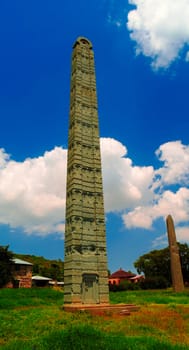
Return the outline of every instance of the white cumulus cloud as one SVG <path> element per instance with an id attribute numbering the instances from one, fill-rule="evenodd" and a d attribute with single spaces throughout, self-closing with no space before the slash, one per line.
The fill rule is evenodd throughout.
<path id="1" fill-rule="evenodd" d="M 165 219 L 168 214 L 172 215 L 176 224 L 185 223 L 189 222 L 189 175 L 188 177 L 189 169 L 189 146 L 181 144 L 181 141 L 173 141 L 161 145 L 156 152 L 158 159 L 163 162 L 163 166 L 155 170 L 154 171 L 154 176 L 152 188 L 153 192 L 153 200 L 146 205 L 143 201 L 143 204 L 134 208 L 128 212 L 124 213 L 122 217 L 125 225 L 129 228 L 136 227 L 140 227 L 148 230 L 153 228 L 153 224 L 157 219 L 161 218 Z"/>
<path id="2" fill-rule="evenodd" d="M 186 222 L 189 220 L 189 189 L 185 188 L 181 188 L 175 193 L 169 190 L 167 190 L 162 193 L 154 195 L 155 199 L 153 203 L 149 203 L 146 207 L 145 205 L 138 207 L 126 214 L 123 214 L 123 220 L 125 224 L 128 228 L 138 227 L 146 229 L 152 229 L 153 222 L 159 218 L 163 218 L 165 219 L 168 214 L 171 214 L 174 219 L 175 223 Z"/>
<path id="3" fill-rule="evenodd" d="M 175 228 L 176 236 L 178 241 L 181 242 L 189 242 L 189 227 L 183 227 L 179 226 Z"/>
<path id="4" fill-rule="evenodd" d="M 189 44 L 189 0 L 129 0 L 129 3 L 135 6 L 128 14 L 127 26 L 130 32 L 130 38 L 136 42 L 136 52 L 137 54 L 141 53 L 146 56 L 151 58 L 153 68 L 156 69 L 169 67 L 171 63 L 182 56 L 182 50 L 187 48 Z M 188 52 L 186 52 L 184 59 L 188 62 Z"/>
<path id="5" fill-rule="evenodd" d="M 67 157 L 67 151 L 59 147 L 55 147 L 52 151 L 46 152 L 43 156 L 32 159 L 28 158 L 23 162 L 17 162 L 10 159 L 3 149 L 0 153 L 0 162 L 1 166 L 0 171 L 0 223 L 9 224 L 11 228 L 22 227 L 28 233 L 33 233 L 43 235 L 54 232 L 61 232 L 63 227 L 61 225 L 64 218 L 65 202 L 66 161 Z"/>
<path id="6" fill-rule="evenodd" d="M 160 218 L 165 219 L 167 215 L 171 214 L 177 227 L 189 225 L 189 165 L 189 146 L 184 145 L 179 141 L 168 142 L 160 146 L 156 154 L 162 166 L 155 170 L 153 166 L 140 166 L 134 165 L 132 160 L 128 156 L 127 147 L 120 142 L 111 138 L 101 138 L 102 167 L 105 207 L 106 212 L 116 212 L 121 216 L 126 227 L 131 228 L 136 227 L 151 230 L 155 221 Z M 66 193 L 67 150 L 56 146 L 54 149 L 45 153 L 37 158 L 29 158 L 21 162 L 13 161 L 4 150 L 0 148 L 0 224 L 8 224 L 12 229 L 21 227 L 27 234 L 44 235 L 52 233 L 59 233 L 63 236 L 64 228 Z M 183 235 L 187 235 L 187 231 L 183 229 Z"/>
<path id="7" fill-rule="evenodd" d="M 181 141 L 175 141 L 173 142 L 168 142 L 160 146 L 156 152 L 157 158 L 164 163 L 163 166 L 156 171 L 156 175 L 160 176 L 161 180 L 161 184 L 173 184 L 182 183 L 188 185 L 189 183 L 189 146 L 182 145 Z"/>
<path id="8" fill-rule="evenodd" d="M 44 155 L 33 159 L 29 158 L 22 162 L 18 162 L 11 160 L 4 150 L 0 150 L 0 223 L 7 224 L 13 228 L 22 227 L 26 233 L 31 234 L 44 235 L 55 232 L 64 232 L 64 227 L 66 192 L 66 173 L 67 151 L 60 147 L 56 147 L 51 151 L 45 152 Z M 133 166 L 131 159 L 127 157 L 127 148 L 115 139 L 107 138 L 101 140 L 102 166 L 103 171 L 105 206 L 106 212 L 118 212 L 127 208 L 134 209 L 136 205 L 148 203 L 153 196 L 153 192 L 150 187 L 152 183 L 154 175 L 154 170 L 152 166 L 144 167 Z"/>
<path id="9" fill-rule="evenodd" d="M 175 229 L 176 237 L 178 242 L 183 243 L 189 243 L 189 227 L 187 226 L 176 226 Z M 158 249 L 159 247 L 166 246 L 164 247 L 168 246 L 168 238 L 167 231 L 165 234 L 158 237 L 152 242 L 152 245 L 154 249 Z"/>
<path id="10" fill-rule="evenodd" d="M 120 211 L 126 208 L 134 208 L 138 204 L 147 202 L 151 199 L 153 195 L 152 191 L 150 187 L 152 183 L 154 175 L 154 170 L 152 166 L 147 166 L 142 167 L 134 166 L 131 159 L 127 157 L 127 151 L 126 147 L 116 140 L 111 138 L 101 138 L 102 163 L 102 167 L 104 182 L 105 208 L 107 212 L 111 212 Z"/>

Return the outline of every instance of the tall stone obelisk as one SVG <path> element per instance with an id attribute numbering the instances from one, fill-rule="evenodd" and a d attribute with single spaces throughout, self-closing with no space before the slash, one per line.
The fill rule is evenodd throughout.
<path id="1" fill-rule="evenodd" d="M 94 55 L 91 42 L 87 39 L 83 37 L 79 37 L 73 45 L 71 81 L 70 116 L 69 129 L 67 174 L 66 218 L 65 235 L 64 292 L 64 308 L 71 306 L 87 305 L 108 304 L 109 300 L 107 261 L 105 223 L 102 178 L 99 133 L 97 103 L 94 61 Z"/>
<path id="2" fill-rule="evenodd" d="M 178 246 L 177 244 L 175 231 L 173 219 L 172 219 L 171 215 L 168 215 L 166 221 L 168 237 L 170 253 L 171 273 L 173 290 L 176 292 L 180 292 L 184 290 L 183 275 L 182 276 L 181 264 L 180 259 Z"/>

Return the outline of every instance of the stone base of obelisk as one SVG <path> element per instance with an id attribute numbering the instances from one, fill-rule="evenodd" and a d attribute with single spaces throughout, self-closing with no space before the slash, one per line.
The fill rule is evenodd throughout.
<path id="1" fill-rule="evenodd" d="M 139 309 L 139 307 L 133 304 L 102 304 L 96 305 L 98 304 L 93 305 L 87 304 L 75 304 L 77 305 L 72 304 L 68 304 L 63 306 L 64 311 L 71 312 L 88 312 L 94 315 L 114 315 L 112 314 L 121 315 L 130 315 L 131 312 L 140 310 Z"/>

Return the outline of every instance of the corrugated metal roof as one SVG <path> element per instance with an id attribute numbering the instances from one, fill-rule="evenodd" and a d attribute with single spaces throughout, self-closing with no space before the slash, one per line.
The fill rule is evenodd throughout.
<path id="1" fill-rule="evenodd" d="M 49 281 L 53 279 L 47 277 L 41 276 L 35 275 L 37 276 L 32 276 L 32 280 L 40 280 L 43 281 L 41 280 L 45 281 Z"/>
<path id="2" fill-rule="evenodd" d="M 13 264 L 27 265 L 33 265 L 32 263 L 16 258 L 14 258 L 11 260 L 15 263 Z"/>

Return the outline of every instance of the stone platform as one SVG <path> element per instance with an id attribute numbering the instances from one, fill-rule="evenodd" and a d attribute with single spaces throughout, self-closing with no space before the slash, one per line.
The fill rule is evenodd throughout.
<path id="1" fill-rule="evenodd" d="M 121 315 L 126 316 L 131 314 L 131 312 L 138 311 L 139 309 L 140 308 L 136 305 L 132 304 L 119 304 L 93 305 L 88 305 L 79 304 L 75 305 L 67 305 L 63 306 L 64 311 L 71 312 L 88 312 L 94 315 L 105 315 L 109 316 L 114 315 Z"/>

